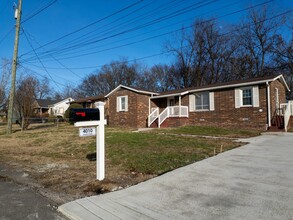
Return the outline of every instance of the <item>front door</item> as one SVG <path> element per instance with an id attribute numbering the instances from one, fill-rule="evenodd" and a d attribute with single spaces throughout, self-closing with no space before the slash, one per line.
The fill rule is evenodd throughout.
<path id="1" fill-rule="evenodd" d="M 167 102 L 168 108 L 170 106 L 174 106 L 175 104 L 175 98 L 174 97 L 170 97 L 169 99 L 168 97 L 168 104 Z"/>
<path id="2" fill-rule="evenodd" d="M 175 105 L 175 98 L 173 97 L 169 97 L 168 100 L 167 104 L 169 108 L 170 107 Z M 170 108 L 170 114 L 173 115 L 174 113 L 174 108 Z"/>

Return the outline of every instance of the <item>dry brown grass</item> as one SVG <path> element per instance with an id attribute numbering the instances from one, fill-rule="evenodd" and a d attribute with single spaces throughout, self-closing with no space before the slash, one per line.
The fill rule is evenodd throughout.
<path id="1" fill-rule="evenodd" d="M 20 131 L 17 126 L 13 128 L 15 132 L 10 136 L 5 136 L 5 126 L 0 127 L 1 140 L 0 145 L 0 160 L 9 165 L 13 166 L 17 169 L 20 169 L 29 174 L 38 184 L 55 192 L 68 194 L 75 198 L 91 195 L 97 192 L 110 191 L 119 186 L 125 187 L 138 182 L 149 177 L 146 177 L 129 179 L 124 183 L 112 181 L 111 175 L 115 174 L 115 178 L 121 178 L 128 173 L 116 167 L 107 166 L 107 173 L 109 173 L 109 177 L 103 181 L 96 181 L 96 165 L 95 161 L 90 161 L 86 156 L 94 153 L 90 148 L 95 142 L 95 137 L 80 138 L 78 135 L 78 129 L 64 124 L 57 129 L 54 125 L 33 125 L 30 130 L 23 132 Z"/>
<path id="2" fill-rule="evenodd" d="M 56 193 L 67 195 L 72 199 L 123 188 L 140 182 L 181 166 L 212 156 L 215 146 L 219 152 L 219 146 L 223 145 L 223 151 L 239 146 L 239 143 L 235 143 L 230 140 L 218 139 L 204 139 L 198 138 L 146 133 L 133 133 L 128 130 L 106 128 L 106 179 L 102 181 L 96 181 L 96 162 L 89 160 L 95 153 L 95 137 L 80 138 L 78 135 L 78 128 L 65 124 L 61 124 L 58 129 L 54 124 L 37 124 L 31 126 L 30 130 L 21 132 L 17 126 L 13 127 L 14 133 L 8 137 L 5 133 L 6 127 L 0 125 L 0 162 L 7 164 L 28 173 L 32 180 L 44 188 Z"/>

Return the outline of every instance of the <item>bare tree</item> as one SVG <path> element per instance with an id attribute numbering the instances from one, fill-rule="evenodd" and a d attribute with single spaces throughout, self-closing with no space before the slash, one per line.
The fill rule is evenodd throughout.
<path id="1" fill-rule="evenodd" d="M 80 92 L 80 90 L 78 90 L 71 84 L 66 84 L 63 89 L 62 91 L 56 91 L 53 95 L 53 99 L 56 100 L 60 100 L 65 99 L 69 97 L 73 98 L 77 98 L 78 96 L 78 92 Z"/>
<path id="2" fill-rule="evenodd" d="M 104 74 L 106 76 L 108 84 L 109 90 L 111 90 L 121 84 L 128 86 L 134 86 L 137 84 L 138 74 L 139 64 L 135 63 L 130 64 L 127 60 L 126 58 L 122 58 L 122 59 L 118 61 L 114 61 L 109 64 L 104 65 L 100 70 L 100 74 Z"/>
<path id="3" fill-rule="evenodd" d="M 241 67 L 240 69 L 242 76 L 241 78 L 252 78 L 258 76 L 263 76 L 267 75 L 270 71 L 266 71 L 266 66 L 268 66 L 276 46 L 278 39 L 278 32 L 279 28 L 283 25 L 285 21 L 282 17 L 271 19 L 269 18 L 275 13 L 270 9 L 265 7 L 260 10 L 251 10 L 246 20 L 241 24 L 238 32 L 238 36 L 235 42 L 236 44 L 238 41 L 238 52 L 237 57 L 235 57 L 236 62 L 235 64 Z"/>
<path id="4" fill-rule="evenodd" d="M 22 130 L 26 130 L 30 124 L 30 117 L 32 117 L 34 112 L 34 105 L 36 98 L 36 91 L 39 85 L 38 84 L 38 80 L 31 76 L 26 76 L 26 77 L 19 81 L 17 85 L 16 94 L 16 103 L 15 107 L 19 116 L 21 120 L 21 126 Z"/>
<path id="5" fill-rule="evenodd" d="M 94 73 L 85 77 L 82 82 L 77 88 L 77 96 L 78 98 L 88 96 L 95 96 L 99 94 L 99 75 L 98 73 Z"/>
<path id="6" fill-rule="evenodd" d="M 6 103 L 7 105 L 8 91 L 8 87 L 11 70 L 11 63 L 10 61 L 6 59 L 2 59 L 1 77 L 0 80 L 0 110 L 1 110 L 5 109 Z"/>
<path id="7" fill-rule="evenodd" d="M 293 48 L 293 34 L 291 38 L 291 39 L 287 41 L 280 36 L 278 45 L 275 51 L 273 61 L 271 66 L 271 70 L 275 73 L 283 74 L 290 89 L 290 93 L 289 91 L 286 98 L 291 99 L 293 98 Z"/>
<path id="8" fill-rule="evenodd" d="M 126 59 L 122 59 L 118 61 L 114 61 L 109 64 L 103 65 L 100 70 L 95 73 L 93 73 L 84 78 L 82 82 L 77 89 L 78 97 L 104 95 L 106 94 L 121 84 L 128 86 L 136 86 L 138 82 L 140 65 L 136 63 L 129 64 Z"/>
<path id="9" fill-rule="evenodd" d="M 183 29 L 180 36 L 175 36 L 173 40 L 166 43 L 166 50 L 175 56 L 175 58 L 176 74 L 173 76 L 179 78 L 180 87 L 188 87 L 191 85 L 192 65 L 194 59 L 196 46 L 194 41 L 189 39 L 188 33 L 187 31 Z"/>
<path id="10" fill-rule="evenodd" d="M 166 47 L 169 52 L 175 55 L 175 62 L 174 66 L 180 77 L 181 87 L 199 86 L 222 81 L 222 75 L 224 72 L 227 61 L 232 55 L 235 48 L 231 46 L 231 42 L 230 37 L 222 34 L 221 29 L 211 18 L 210 20 L 196 20 L 191 31 L 183 30 L 180 37 L 177 36 L 173 42 L 169 42 Z M 179 77 L 176 73 L 174 76 Z"/>
<path id="11" fill-rule="evenodd" d="M 174 89 L 174 75 L 172 74 L 172 70 L 170 66 L 161 64 L 157 64 L 159 65 L 154 65 L 151 69 L 152 77 L 155 82 L 156 86 L 156 91 L 163 92 L 173 89 Z"/>
<path id="12" fill-rule="evenodd" d="M 44 79 L 40 81 L 40 80 L 35 79 L 37 82 L 35 90 L 36 98 L 39 99 L 43 99 L 50 94 L 51 90 L 49 82 L 49 79 L 48 78 L 44 78 Z"/>

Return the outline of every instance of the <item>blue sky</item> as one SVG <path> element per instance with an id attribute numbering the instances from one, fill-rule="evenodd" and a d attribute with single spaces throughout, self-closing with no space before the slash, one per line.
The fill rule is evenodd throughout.
<path id="1" fill-rule="evenodd" d="M 237 12 L 251 6 L 264 3 L 269 7 L 275 8 L 277 13 L 284 12 L 293 8 L 293 0 L 277 0 L 273 1 L 257 0 L 253 1 L 223 0 L 207 0 L 203 1 L 187 0 L 146 0 L 142 1 L 134 0 L 121 1 L 117 0 L 84 0 L 23 0 L 22 29 L 19 46 L 20 65 L 30 69 L 40 78 L 45 76 L 49 78 L 51 86 L 58 90 L 62 90 L 63 86 L 70 84 L 74 86 L 78 85 L 83 77 L 93 72 L 101 66 L 114 60 L 118 60 L 122 57 L 126 57 L 130 60 L 137 60 L 149 66 L 160 63 L 169 63 L 173 57 L 163 54 L 163 44 L 174 36 L 176 30 L 190 26 L 195 19 L 202 18 L 219 17 L 219 25 L 225 27 L 225 25 L 239 22 L 247 11 Z M 0 0 L 0 58 L 12 58 L 15 31 L 14 27 L 15 23 L 13 5 L 13 0 Z M 37 13 L 49 4 L 50 6 L 39 13 Z M 287 32 L 288 36 L 292 33 Z"/>

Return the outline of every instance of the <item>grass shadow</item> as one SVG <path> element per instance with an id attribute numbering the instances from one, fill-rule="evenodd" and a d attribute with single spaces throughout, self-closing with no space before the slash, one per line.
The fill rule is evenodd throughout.
<path id="1" fill-rule="evenodd" d="M 40 129 L 49 128 L 56 127 L 56 125 L 54 124 L 48 124 L 44 123 L 42 124 L 36 124 L 32 125 L 29 129 L 28 127 L 28 130 L 36 130 Z"/>
<path id="2" fill-rule="evenodd" d="M 96 161 L 96 152 L 88 154 L 87 154 L 86 158 L 90 161 Z"/>

